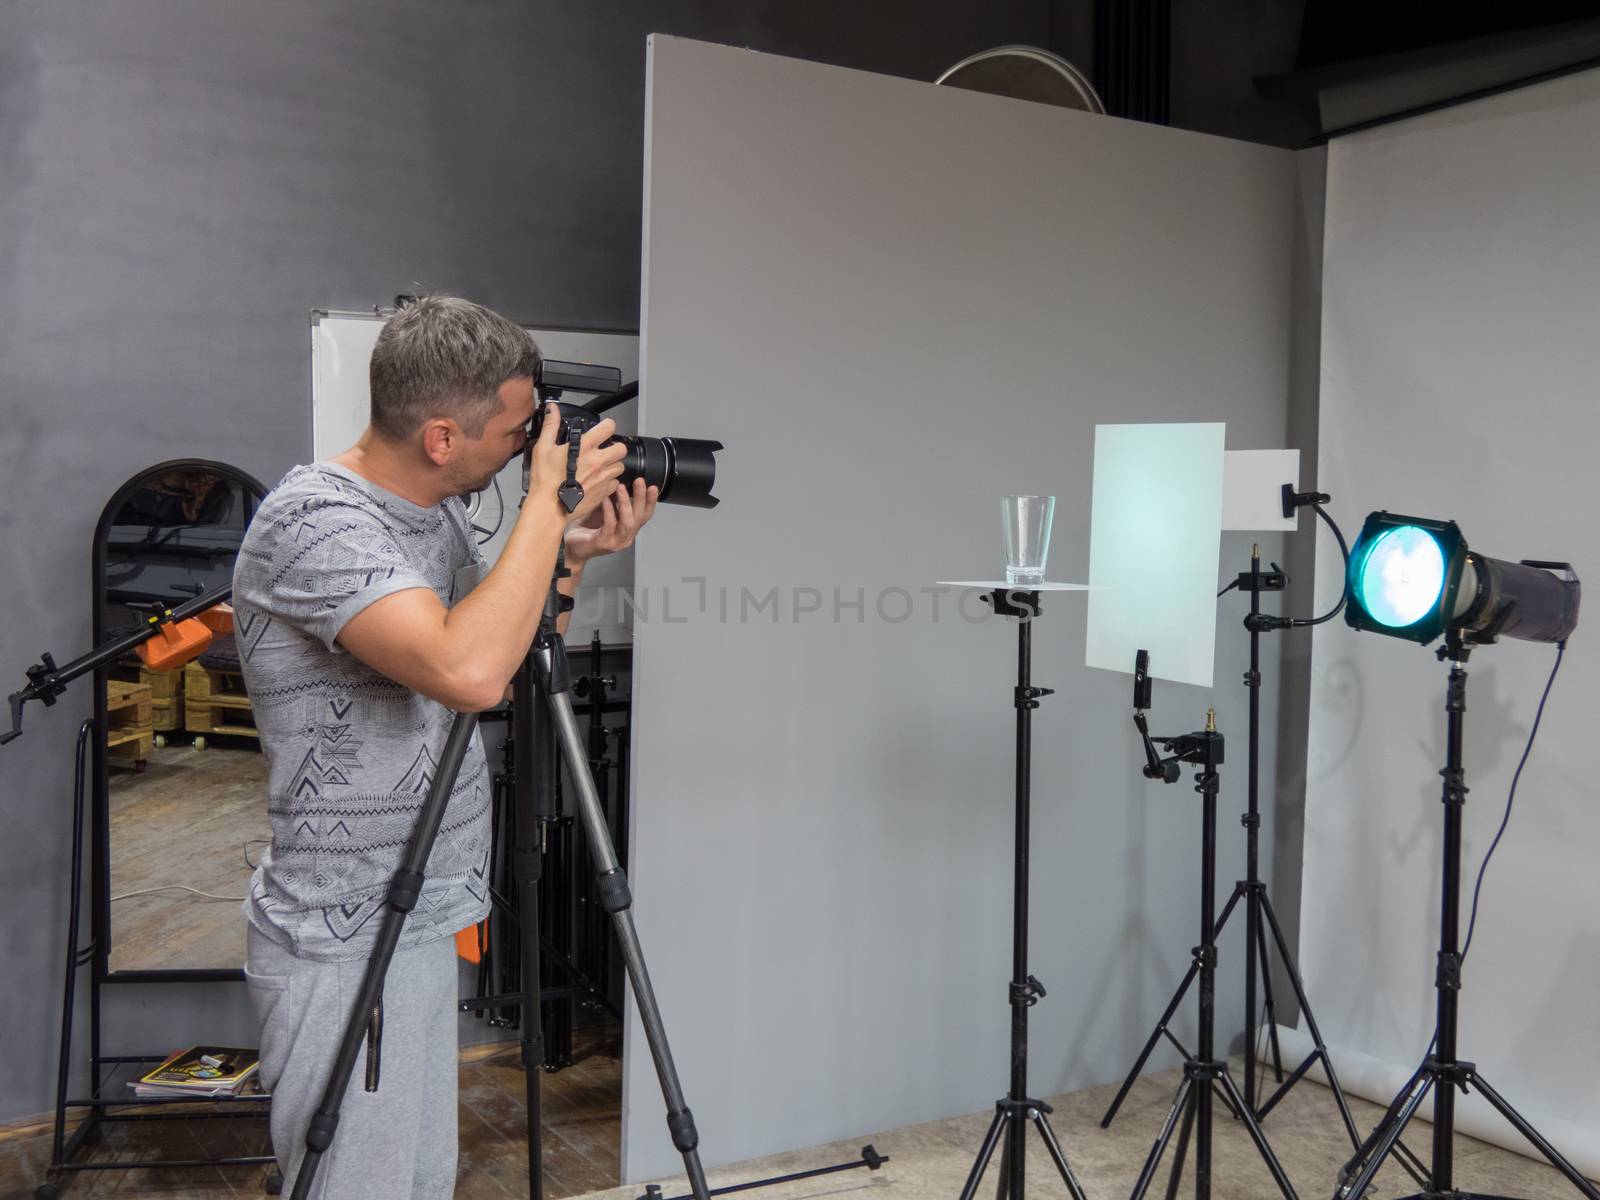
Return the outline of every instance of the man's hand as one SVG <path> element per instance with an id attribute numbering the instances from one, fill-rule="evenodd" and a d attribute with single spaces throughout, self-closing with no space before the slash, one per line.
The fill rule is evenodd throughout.
<path id="1" fill-rule="evenodd" d="M 576 476 L 584 491 L 583 499 L 570 519 L 576 522 L 590 517 L 610 496 L 614 482 L 622 473 L 626 447 L 619 442 L 606 446 L 601 445 L 612 438 L 616 428 L 613 420 L 607 417 L 581 436 Z M 561 427 L 558 404 L 548 405 L 538 439 L 533 448 L 528 495 L 540 504 L 556 505 L 558 488 L 566 481 L 569 448 L 566 443 L 556 443 Z"/>
<path id="2" fill-rule="evenodd" d="M 566 562 L 576 568 L 594 558 L 626 549 L 632 545 L 638 532 L 653 516 L 659 496 L 658 487 L 646 487 L 643 478 L 635 478 L 631 492 L 620 482 L 584 519 L 570 526 L 565 533 Z"/>

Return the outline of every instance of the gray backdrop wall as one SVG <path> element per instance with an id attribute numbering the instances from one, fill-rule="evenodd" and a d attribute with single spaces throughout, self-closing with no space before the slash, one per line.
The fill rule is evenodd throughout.
<path id="1" fill-rule="evenodd" d="M 1352 522 L 1371 508 L 1457 520 L 1470 547 L 1493 557 L 1571 560 L 1581 577 L 1594 575 L 1600 543 L 1587 493 L 1600 423 L 1593 401 L 1600 364 L 1595 191 L 1600 188 L 1600 156 L 1573 152 L 1600 129 L 1600 72 L 1589 71 L 1334 141 L 1329 150 L 1328 251 L 1320 425 L 1323 482 L 1352 501 Z M 1439 775 L 1445 749 L 1444 669 L 1429 652 L 1400 640 L 1355 633 L 1338 622 L 1317 630 L 1305 844 L 1304 972 L 1346 1086 L 1387 1103 L 1424 1054 L 1435 1026 L 1434 975 L 1443 846 Z M 1461 998 L 1460 1051 L 1579 1168 L 1600 1176 L 1600 1094 L 1593 1077 L 1600 1037 L 1592 996 L 1600 985 L 1600 877 L 1593 864 L 1600 819 L 1589 734 L 1600 652 L 1582 625 L 1572 640 L 1516 793 L 1516 808 L 1486 877 Z M 1465 716 L 1464 900 L 1500 824 L 1556 651 L 1511 639 L 1472 654 Z M 1460 1103 L 1462 1133 L 1530 1150 L 1478 1093 Z M 1322 592 L 1338 592 L 1338 553 L 1324 545 L 1317 569 Z"/>
<path id="2" fill-rule="evenodd" d="M 645 428 L 726 440 L 716 512 L 668 511 L 636 551 L 636 694 L 633 862 L 640 930 L 709 1162 L 720 1162 L 978 1109 L 1004 1092 L 1007 1058 L 1015 630 L 999 622 L 967 623 L 953 595 L 930 595 L 936 580 L 992 577 L 1002 561 L 997 497 L 1013 489 L 1058 495 L 1051 576 L 1080 581 L 1087 568 L 1094 424 L 1119 421 L 1226 420 L 1231 449 L 1283 446 L 1306 372 L 1295 360 L 1311 244 L 1300 186 L 1321 180 L 1288 152 L 658 36 L 649 102 L 643 374 Z M 1037 1095 L 1105 1081 L 1123 1073 L 1188 963 L 1198 909 L 1199 806 L 1191 785 L 1159 790 L 1140 778 L 1125 675 L 1084 669 L 1083 597 L 1053 596 L 1037 629 L 1035 681 L 1058 689 L 1035 718 L 1034 968 L 1051 992 L 1034 1014 Z M 1246 642 L 1238 597 L 1223 603 L 1215 690 L 1160 684 L 1156 726 L 1174 732 L 1200 727 L 1209 703 L 1232 738 L 1221 806 L 1222 881 L 1241 873 Z M 633 1181 L 677 1169 L 643 1035 L 629 1026 L 624 1168 Z M 1223 1039 L 1242 1028 L 1241 928 L 1231 931 L 1219 994 Z M 1281 642 L 1267 641 L 1265 711 L 1275 711 Z M 1249 536 L 1224 539 L 1225 570 L 1248 567 Z M 1269 726 L 1262 749 L 1265 778 L 1274 778 L 1277 742 Z M 1281 559 L 1282 539 L 1261 537 L 1266 556 Z"/>
<path id="3" fill-rule="evenodd" d="M 462 292 L 529 323 L 636 328 L 645 35 L 656 28 L 730 40 L 926 78 L 966 54 L 1001 42 L 1047 40 L 1054 6 L 1041 0 L 842 3 L 718 0 L 594 5 L 504 0 L 444 5 L 407 0 L 219 6 L 194 0 L 153 0 L 135 5 L 0 2 L 0 609 L 0 685 L 9 692 L 43 648 L 68 656 L 87 643 L 89 541 L 99 508 L 123 478 L 179 453 L 229 460 L 269 482 L 310 453 L 308 310 L 365 307 L 418 285 Z M 54 709 L 30 711 L 27 736 L 0 752 L 0 877 L 7 887 L 0 945 L 0 1056 L 8 1065 L 0 1121 L 44 1111 L 51 1102 L 63 931 L 73 732 L 89 705 L 83 684 Z M 193 1036 L 240 1037 L 252 1026 L 239 986 L 129 988 L 109 996 L 108 1052 L 150 1051 Z"/>

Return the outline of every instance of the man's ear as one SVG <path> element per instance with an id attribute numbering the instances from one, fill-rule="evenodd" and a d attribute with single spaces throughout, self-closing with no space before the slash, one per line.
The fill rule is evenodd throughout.
<path id="1" fill-rule="evenodd" d="M 425 423 L 421 431 L 421 442 L 425 455 L 437 466 L 447 465 L 459 450 L 463 437 L 461 429 L 452 421 L 447 418 L 434 418 Z"/>

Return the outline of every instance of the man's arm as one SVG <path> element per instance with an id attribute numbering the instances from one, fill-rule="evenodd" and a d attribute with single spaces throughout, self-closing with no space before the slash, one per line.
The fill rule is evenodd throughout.
<path id="1" fill-rule="evenodd" d="M 430 589 L 411 588 L 380 599 L 350 619 L 336 637 L 339 644 L 375 671 L 457 711 L 480 711 L 498 704 L 531 645 L 555 564 L 556 552 L 569 521 L 555 493 L 566 474 L 567 448 L 554 443 L 559 420 L 552 405 L 534 453 L 535 475 L 503 553 L 484 579 L 453 608 L 447 608 Z M 615 429 L 608 419 L 583 436 L 578 473 L 586 496 L 573 518 L 580 519 L 609 499 L 626 449 L 621 445 L 599 448 Z"/>

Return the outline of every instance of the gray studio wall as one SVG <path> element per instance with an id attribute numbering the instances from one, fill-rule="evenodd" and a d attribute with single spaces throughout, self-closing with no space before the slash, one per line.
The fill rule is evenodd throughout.
<path id="1" fill-rule="evenodd" d="M 1316 378 L 1295 356 L 1315 339 L 1314 273 L 1317 161 L 1283 151 L 658 37 L 651 94 L 642 373 L 647 428 L 726 441 L 714 513 L 669 512 L 636 551 L 636 580 L 651 615 L 637 620 L 633 865 L 640 929 L 708 1160 L 725 1161 L 984 1108 L 1006 1087 L 1015 632 L 997 621 L 970 625 L 920 591 L 941 579 L 990 578 L 1002 561 L 997 496 L 1011 489 L 1058 494 L 1051 576 L 1079 580 L 1087 569 L 1094 424 L 1119 421 L 1226 420 L 1231 449 L 1283 446 Z M 1199 805 L 1190 780 L 1165 790 L 1142 780 L 1125 675 L 1084 669 L 1083 597 L 1055 596 L 1037 628 L 1035 682 L 1058 689 L 1035 716 L 1034 969 L 1050 991 L 1033 1016 L 1035 1095 L 1108 1081 L 1125 1071 L 1187 964 L 1198 933 Z M 1220 811 L 1222 889 L 1242 873 L 1247 643 L 1237 595 L 1222 602 L 1214 689 L 1158 684 L 1154 725 L 1172 733 L 1199 727 L 1212 703 L 1230 740 Z M 648 1054 L 635 1025 L 627 1047 L 625 1169 L 632 1181 L 675 1169 Z M 1222 1044 L 1242 1029 L 1241 926 L 1225 941 L 1218 1014 Z M 1266 641 L 1264 712 L 1276 712 L 1283 641 Z M 1247 568 L 1251 535 L 1224 538 L 1223 571 Z M 1277 774 L 1277 731 L 1269 718 L 1262 746 L 1263 779 Z M 1265 556 L 1283 561 L 1285 537 L 1260 537 Z"/>
<path id="2" fill-rule="evenodd" d="M 89 632 L 89 536 L 104 499 L 134 471 L 177 454 L 226 459 L 270 482 L 310 454 L 307 310 L 368 307 L 416 284 L 466 293 L 529 323 L 636 328 L 645 35 L 663 28 L 925 78 L 980 47 L 1049 36 L 1049 3 L 809 2 L 439 3 L 404 0 L 219 5 L 190 0 L 0 2 L 0 576 L 0 685 L 9 692 L 44 648 L 63 658 L 85 647 Z M 73 732 L 89 706 L 83 683 L 53 709 L 31 709 L 26 737 L 0 751 L 0 876 L 6 886 L 0 950 L 1 1121 L 44 1111 L 51 1103 L 63 932 Z M 241 986 L 115 989 L 108 997 L 108 1052 L 151 1051 L 194 1036 L 243 1037 L 251 1026 Z"/>

